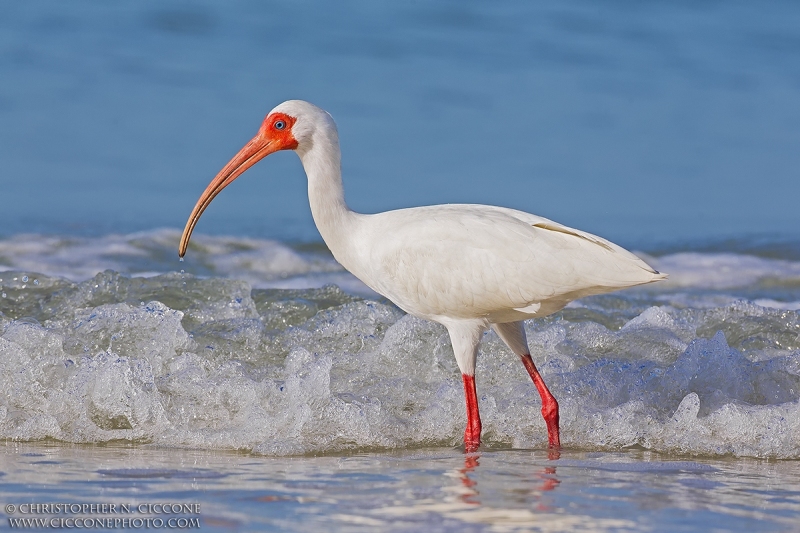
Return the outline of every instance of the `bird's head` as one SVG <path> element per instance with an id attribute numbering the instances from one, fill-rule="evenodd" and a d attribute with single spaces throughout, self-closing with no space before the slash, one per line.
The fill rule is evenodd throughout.
<path id="1" fill-rule="evenodd" d="M 311 149 L 320 136 L 336 136 L 336 128 L 332 118 L 327 112 L 307 102 L 298 100 L 290 100 L 278 105 L 267 115 L 257 133 L 223 168 L 210 183 L 198 200 L 186 224 L 179 246 L 179 256 L 184 257 L 193 230 L 203 212 L 219 192 L 257 162 L 272 153 L 282 150 L 295 150 L 301 156 Z"/>

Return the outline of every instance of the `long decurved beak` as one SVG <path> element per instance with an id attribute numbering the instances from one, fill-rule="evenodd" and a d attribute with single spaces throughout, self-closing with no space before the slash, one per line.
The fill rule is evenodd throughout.
<path id="1" fill-rule="evenodd" d="M 201 215 L 215 197 L 228 185 L 253 165 L 268 155 L 280 149 L 279 144 L 265 137 L 262 130 L 239 151 L 216 176 L 207 187 L 198 200 L 188 220 L 182 235 L 179 246 L 179 257 L 183 257 L 186 252 L 191 235 Z"/>

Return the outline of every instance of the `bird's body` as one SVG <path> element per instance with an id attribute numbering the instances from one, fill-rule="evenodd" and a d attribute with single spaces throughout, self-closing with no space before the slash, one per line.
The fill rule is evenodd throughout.
<path id="1" fill-rule="evenodd" d="M 338 136 L 334 122 L 326 112 L 304 101 L 287 101 L 275 108 L 266 118 L 258 135 L 222 170 L 200 198 L 185 229 L 179 253 L 182 257 L 199 216 L 218 192 L 261 158 L 280 149 L 293 149 L 298 153 L 308 178 L 309 201 L 315 223 L 336 260 L 378 294 L 382 294 L 410 314 L 441 323 L 449 330 L 455 355 L 464 379 L 468 420 L 464 443 L 468 449 L 477 448 L 480 440 L 480 426 L 474 380 L 477 349 L 483 332 L 490 327 L 520 356 L 540 393 L 551 446 L 559 446 L 558 406 L 536 370 L 527 347 L 522 321 L 555 313 L 574 299 L 656 281 L 666 277 L 626 250 L 606 240 L 521 211 L 494 206 L 449 204 L 396 210 L 375 214 L 361 214 L 351 211 L 344 202 Z"/>
<path id="2" fill-rule="evenodd" d="M 354 224 L 359 248 L 350 253 L 334 254 L 337 260 L 372 289 L 388 298 L 410 314 L 432 320 L 442 317 L 470 319 L 481 318 L 490 323 L 510 322 L 548 315 L 559 310 L 574 299 L 652 281 L 657 274 L 636 256 L 602 239 L 523 212 L 493 206 L 449 204 L 391 211 L 374 215 L 365 215 Z"/>

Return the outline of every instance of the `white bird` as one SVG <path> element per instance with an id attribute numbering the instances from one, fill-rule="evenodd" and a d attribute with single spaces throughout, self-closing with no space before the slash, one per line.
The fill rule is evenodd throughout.
<path id="1" fill-rule="evenodd" d="M 560 448 L 558 403 L 545 384 L 530 355 L 522 320 L 546 316 L 559 310 L 574 299 L 661 280 L 667 278 L 633 254 L 604 239 L 525 212 L 495 206 L 450 204 L 403 209 L 374 214 L 360 214 L 349 209 L 345 202 L 341 174 L 339 138 L 336 126 L 330 114 L 307 102 L 292 99 L 275 107 L 265 118 L 256 136 L 219 172 L 200 197 L 189 218 L 179 245 L 179 256 L 184 256 L 193 230 L 203 212 L 220 191 L 263 157 L 280 150 L 295 150 L 307 175 L 310 206 L 316 226 L 337 261 L 369 287 L 408 313 L 446 326 L 464 384 L 468 418 L 463 440 L 467 451 L 475 451 L 480 444 L 481 425 L 474 377 L 479 341 L 489 327 L 520 357 L 540 395 L 550 448 Z"/>

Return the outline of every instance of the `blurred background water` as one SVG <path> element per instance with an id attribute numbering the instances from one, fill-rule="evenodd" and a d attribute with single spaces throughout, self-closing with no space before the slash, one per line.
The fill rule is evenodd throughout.
<path id="1" fill-rule="evenodd" d="M 794 2 L 526 2 L 375 2 L 145 1 L 130 2 L 7 2 L 0 5 L 0 234 L 30 233 L 97 235 L 168 227 L 180 229 L 200 192 L 217 171 L 257 129 L 264 115 L 283 99 L 304 98 L 330 111 L 339 124 L 347 198 L 353 209 L 369 212 L 430 203 L 465 202 L 498 204 L 530 211 L 632 246 L 759 236 L 798 237 L 800 186 L 800 5 Z M 252 170 L 216 200 L 197 228 L 201 233 L 246 235 L 305 241 L 319 240 L 305 199 L 305 179 L 295 155 L 285 152 Z"/>

